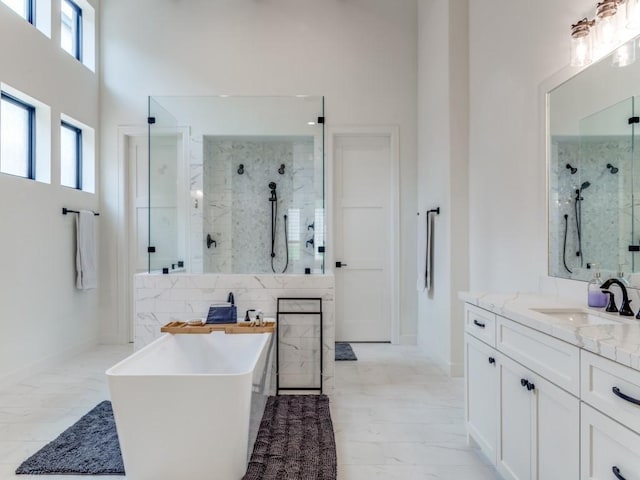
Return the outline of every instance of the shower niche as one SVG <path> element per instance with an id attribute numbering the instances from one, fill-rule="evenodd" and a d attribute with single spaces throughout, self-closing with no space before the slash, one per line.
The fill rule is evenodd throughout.
<path id="1" fill-rule="evenodd" d="M 299 96 L 291 97 L 150 97 L 149 102 L 149 246 L 149 272 L 182 270 L 192 273 L 251 274 L 289 274 L 324 273 L 325 217 L 324 190 L 324 110 L 322 97 Z"/>

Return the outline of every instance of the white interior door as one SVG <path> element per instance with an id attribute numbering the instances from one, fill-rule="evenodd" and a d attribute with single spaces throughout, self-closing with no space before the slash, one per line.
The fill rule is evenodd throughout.
<path id="1" fill-rule="evenodd" d="M 387 342 L 391 340 L 392 312 L 392 242 L 394 227 L 392 212 L 394 179 L 390 135 L 340 135 L 334 137 L 334 186 L 336 286 L 336 341 L 372 341 Z M 338 268 L 338 261 L 343 265 Z"/>
<path id="2" fill-rule="evenodd" d="M 149 203 L 149 194 L 148 181 L 149 177 L 148 152 L 148 138 L 140 136 L 130 136 L 128 144 L 129 176 L 129 202 L 130 208 L 129 217 L 130 221 L 129 226 L 130 237 L 129 241 L 130 265 L 134 265 L 135 273 L 148 271 L 148 256 L 147 249 L 148 245 L 149 217 L 148 211 Z"/>

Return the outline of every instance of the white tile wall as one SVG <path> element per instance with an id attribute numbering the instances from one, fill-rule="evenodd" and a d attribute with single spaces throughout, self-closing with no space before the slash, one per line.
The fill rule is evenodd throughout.
<path id="1" fill-rule="evenodd" d="M 633 172 L 632 167 L 631 137 L 616 137 L 587 141 L 578 137 L 564 137 L 552 143 L 552 157 L 550 175 L 550 216 L 549 229 L 550 275 L 581 280 L 591 280 L 594 271 L 586 268 L 586 263 L 598 263 L 603 271 L 603 277 L 614 275 L 618 270 L 618 264 L 626 264 L 625 272 L 631 271 L 631 255 L 627 250 L 628 245 L 637 242 L 632 238 L 633 223 L 638 221 L 631 218 Z M 583 182 L 589 182 L 590 186 L 582 192 L 582 267 L 576 253 L 578 245 L 575 206 L 576 191 Z M 571 273 L 564 268 L 562 259 L 565 227 L 565 213 L 568 217 L 566 260 Z M 614 175 L 605 167 L 609 162 L 619 169 Z M 567 163 L 579 169 L 573 176 L 566 167 Z"/>
<path id="2" fill-rule="evenodd" d="M 334 277 L 330 275 L 227 275 L 205 274 L 173 274 L 167 275 L 142 273 L 135 276 L 134 288 L 135 308 L 135 350 L 140 349 L 161 335 L 160 327 L 171 321 L 205 318 L 209 307 L 213 303 L 225 301 L 229 292 L 233 292 L 238 309 L 238 316 L 242 319 L 246 310 L 252 308 L 262 310 L 267 317 L 276 317 L 277 297 L 322 298 L 323 324 L 323 353 L 324 387 L 326 391 L 332 391 L 334 380 L 334 343 L 335 339 L 334 300 Z M 319 384 L 319 346 L 320 336 L 318 316 L 287 315 L 282 321 L 280 333 L 281 343 L 281 387 L 306 387 Z M 307 310 L 310 305 L 303 303 L 295 306 L 297 311 Z"/>

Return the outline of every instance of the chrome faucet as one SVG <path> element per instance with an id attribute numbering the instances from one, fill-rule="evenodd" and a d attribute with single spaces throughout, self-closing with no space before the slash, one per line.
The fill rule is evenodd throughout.
<path id="1" fill-rule="evenodd" d="M 606 308 L 606 311 L 609 312 L 618 311 L 621 316 L 634 316 L 634 312 L 631 310 L 630 306 L 631 300 L 629 299 L 628 292 L 624 284 L 619 280 L 615 278 L 610 278 L 603 283 L 600 287 L 602 291 L 609 294 L 609 303 Z M 616 307 L 613 293 L 608 290 L 613 284 L 617 285 L 621 289 L 623 298 L 621 308 L 617 310 Z"/>

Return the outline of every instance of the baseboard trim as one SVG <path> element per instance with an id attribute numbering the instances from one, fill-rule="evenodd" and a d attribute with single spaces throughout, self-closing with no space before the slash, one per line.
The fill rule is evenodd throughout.
<path id="1" fill-rule="evenodd" d="M 417 345 L 417 335 L 415 334 L 406 334 L 400 336 L 399 345 Z"/>
<path id="2" fill-rule="evenodd" d="M 99 343 L 97 337 L 78 344 L 57 354 L 51 355 L 7 374 L 0 376 L 0 390 L 20 382 L 29 377 L 37 374 L 56 366 L 56 365 L 65 361 L 82 352 L 98 345 Z"/>
<path id="3" fill-rule="evenodd" d="M 464 364 L 460 363 L 450 363 L 449 366 L 449 375 L 452 377 L 463 377 L 464 375 Z"/>

